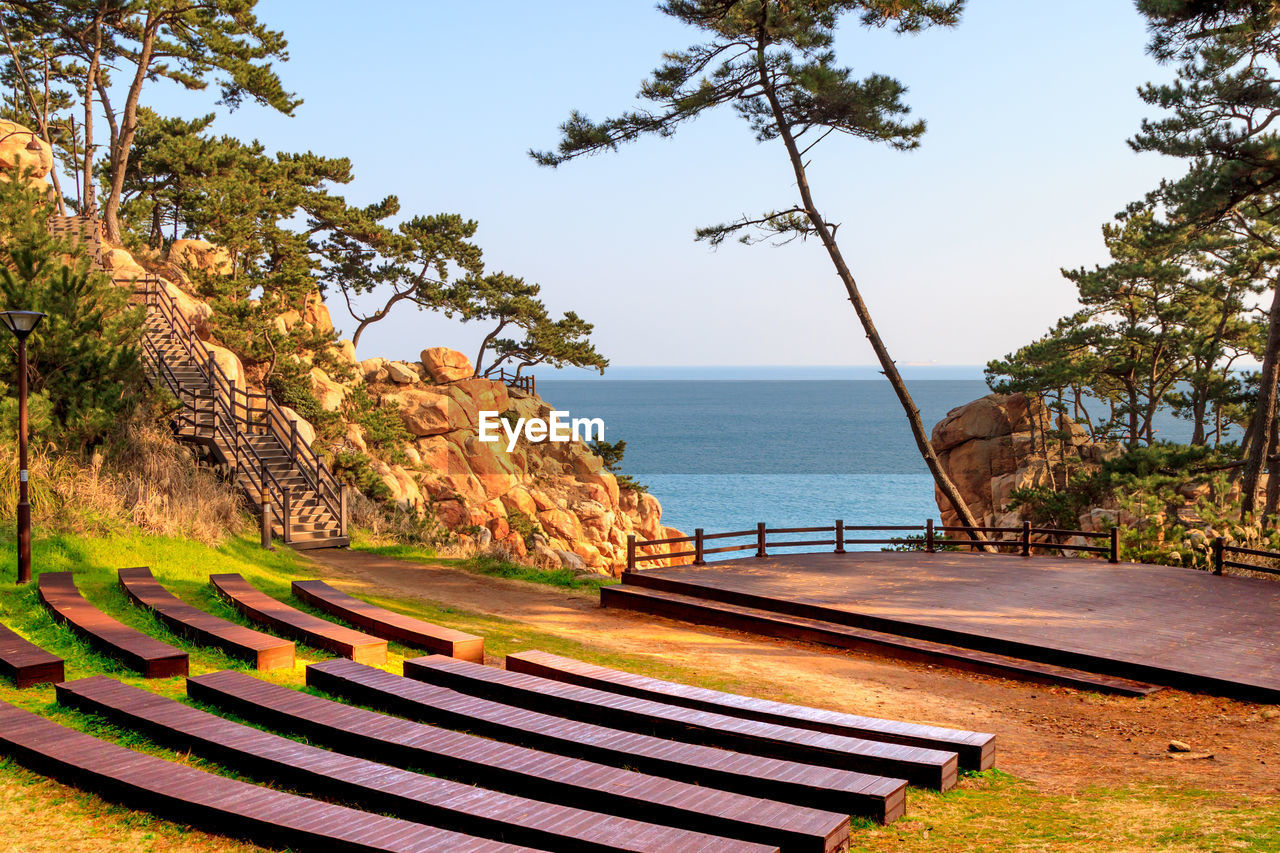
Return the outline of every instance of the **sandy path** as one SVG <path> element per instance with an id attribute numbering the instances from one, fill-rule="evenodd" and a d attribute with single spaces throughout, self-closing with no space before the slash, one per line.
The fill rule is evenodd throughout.
<path id="1" fill-rule="evenodd" d="M 1280 708 L 1167 690 L 1142 699 L 1104 697 L 1063 688 L 1034 685 L 794 643 L 602 608 L 594 597 L 447 568 L 380 558 L 359 551 L 313 551 L 323 573 L 343 586 L 366 592 L 420 600 L 501 617 L 614 653 L 650 657 L 738 682 L 745 693 L 858 713 L 997 733 L 997 766 L 1052 791 L 1073 791 L 1092 785 L 1120 785 L 1137 781 L 1171 782 L 1210 789 L 1280 794 Z M 1178 760 L 1168 757 L 1167 746 L 1172 738 L 1188 742 L 1196 751 L 1214 754 L 1211 760 Z"/>

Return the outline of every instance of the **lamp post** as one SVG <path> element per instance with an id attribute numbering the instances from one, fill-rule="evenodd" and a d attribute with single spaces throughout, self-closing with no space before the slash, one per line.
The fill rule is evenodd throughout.
<path id="1" fill-rule="evenodd" d="M 40 312 L 16 310 L 0 311 L 0 321 L 18 340 L 19 460 L 19 498 L 17 506 L 18 564 L 17 581 L 19 585 L 29 582 L 31 578 L 31 539 L 30 508 L 28 500 L 28 469 L 27 434 L 28 428 L 26 339 L 46 315 Z"/>

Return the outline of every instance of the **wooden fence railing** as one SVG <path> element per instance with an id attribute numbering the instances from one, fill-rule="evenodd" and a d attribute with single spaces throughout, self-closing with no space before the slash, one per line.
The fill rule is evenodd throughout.
<path id="1" fill-rule="evenodd" d="M 514 372 L 509 372 L 504 369 L 499 369 L 494 372 L 486 374 L 486 378 L 502 382 L 508 386 L 532 394 L 536 394 L 536 378 L 533 374 L 525 375 Z"/>
<path id="2" fill-rule="evenodd" d="M 831 546 L 834 553 L 846 553 L 847 545 L 915 545 L 929 554 L 945 547 L 1015 549 L 1023 556 L 1030 556 L 1034 550 L 1052 550 L 1101 554 L 1114 564 L 1120 559 L 1119 528 L 1113 526 L 1108 532 L 1097 532 L 1033 527 L 1028 521 L 1020 527 L 983 527 L 971 528 L 934 525 L 932 518 L 923 525 L 847 525 L 840 519 L 830 526 L 771 528 L 761 521 L 754 529 L 710 534 L 698 527 L 691 536 L 639 541 L 633 533 L 627 539 L 627 571 L 636 571 L 639 564 L 656 560 L 692 558 L 695 565 L 704 564 L 707 555 L 754 550 L 757 557 L 768 556 L 770 549 Z M 682 550 L 643 554 L 639 550 L 679 545 L 690 546 Z M 748 543 L 707 546 L 709 541 L 750 538 Z M 1084 543 L 1055 542 L 1044 537 L 1084 539 Z M 915 535 L 859 536 L 855 534 L 887 534 L 913 534 Z M 770 539 L 771 535 L 802 538 Z M 1012 540 L 993 536 L 1016 536 Z M 1105 544 L 1087 544 L 1098 540 Z"/>
<path id="3" fill-rule="evenodd" d="M 1251 556 L 1280 562 L 1280 552 L 1226 544 L 1224 537 L 1218 537 L 1213 540 L 1212 549 L 1213 570 L 1215 575 L 1222 575 L 1224 568 L 1229 567 L 1270 574 L 1280 575 L 1280 568 L 1233 560 L 1229 558 L 1236 555 Z"/>

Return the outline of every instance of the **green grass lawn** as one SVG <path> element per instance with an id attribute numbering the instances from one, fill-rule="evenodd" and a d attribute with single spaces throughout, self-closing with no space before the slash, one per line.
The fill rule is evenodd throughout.
<path id="1" fill-rule="evenodd" d="M 564 568 L 552 569 L 537 569 L 490 557 L 449 558 L 437 556 L 433 550 L 420 546 L 396 544 L 376 544 L 360 540 L 358 536 L 352 543 L 352 548 L 372 554 L 406 561 L 446 566 L 485 575 L 542 584 L 576 591 L 597 592 L 600 587 L 618 583 L 617 579 L 607 576 L 592 574 L 580 574 Z"/>
<path id="2" fill-rule="evenodd" d="M 1052 794 L 1000 771 L 966 775 L 960 787 L 946 795 L 912 789 L 907 818 L 886 828 L 855 823 L 852 849 L 874 851 L 971 851 L 1044 850 L 1101 853 L 1118 850 L 1228 851 L 1235 850 L 1280 851 L 1280 804 L 1274 798 L 1151 785 L 1099 788 L 1073 794 Z M 192 674 L 228 668 L 249 670 L 245 664 L 177 637 L 131 603 L 116 585 L 115 568 L 149 565 L 165 586 L 184 600 L 232 621 L 245 622 L 210 590 L 207 574 L 236 571 L 267 593 L 299 606 L 288 594 L 291 580 L 314 576 L 313 566 L 286 549 L 265 553 L 248 537 L 213 548 L 181 540 L 139 536 L 104 538 L 53 537 L 34 544 L 36 570 L 75 570 L 78 586 L 92 603 L 124 622 L 190 652 Z M 0 758 L 0 850 L 42 851 L 49 850 L 244 851 L 253 846 L 207 835 L 104 803 L 94 796 L 75 793 Z M 388 598 L 370 598 L 374 603 L 484 636 L 491 655 L 536 648 L 619 668 L 718 689 L 750 689 L 718 673 L 692 670 L 594 647 L 532 625 L 462 610 Z M 88 648 L 65 628 L 54 623 L 37 600 L 34 585 L 16 588 L 12 545 L 0 549 L 0 621 L 66 660 L 68 679 L 103 673 L 177 699 L 186 699 L 182 678 L 146 680 Z M 58 707 L 50 685 L 19 691 L 0 679 L 0 699 L 118 743 L 217 772 L 227 772 L 216 765 L 173 752 L 95 718 Z M 296 668 L 255 675 L 302 689 L 305 664 L 328 655 L 299 646 Z M 421 550 L 378 549 L 376 553 L 418 561 L 440 562 Z M 402 658 L 419 653 L 392 644 L 387 670 L 398 673 Z M 469 570 L 521 579 L 521 575 L 448 560 Z M 588 586 L 567 585 L 565 594 L 581 595 Z"/>

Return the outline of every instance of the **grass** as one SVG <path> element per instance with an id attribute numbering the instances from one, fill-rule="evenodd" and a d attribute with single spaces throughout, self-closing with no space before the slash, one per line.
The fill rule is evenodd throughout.
<path id="1" fill-rule="evenodd" d="M 568 569 L 539 569 L 485 556 L 462 558 L 440 557 L 431 549 L 420 546 L 397 544 L 373 544 L 357 540 L 352 545 L 353 549 L 380 556 L 412 562 L 451 567 L 490 576 L 525 581 L 578 591 L 595 592 L 601 587 L 619 583 L 616 579 L 608 576 L 576 573 Z"/>
<path id="2" fill-rule="evenodd" d="M 960 787 L 946 795 L 912 789 L 907 817 L 888 827 L 854 823 L 854 851 L 1067 851 L 1073 853 L 1108 851 L 1280 851 L 1280 804 L 1274 796 L 1248 796 L 1153 784 L 1098 788 L 1072 794 L 1051 793 L 1000 771 L 966 775 Z M 313 567 L 290 551 L 262 552 L 249 538 L 232 540 L 217 548 L 172 538 L 123 535 L 97 541 L 62 535 L 36 542 L 33 561 L 40 570 L 74 570 L 85 597 L 117 618 L 190 652 L 193 675 L 222 668 L 247 669 L 246 665 L 175 636 L 130 603 L 115 585 L 115 568 L 149 564 L 167 588 L 190 603 L 237 622 L 244 621 L 210 591 L 206 575 L 219 571 L 237 571 L 265 592 L 297 605 L 288 593 L 291 580 L 313 575 Z M 93 795 L 78 793 L 0 758 L 0 851 L 212 851 L 228 853 L 258 849 L 251 845 L 206 834 L 105 803 Z M 687 669 L 649 658 L 617 654 L 519 622 L 442 606 L 384 597 L 369 599 L 379 605 L 485 636 L 487 650 L 496 655 L 535 648 L 658 677 L 724 690 L 752 689 L 721 674 Z M 69 679 L 104 673 L 176 699 L 185 699 L 182 679 L 145 680 L 93 651 L 47 616 L 31 587 L 15 588 L 12 545 L 0 548 L 0 621 L 67 660 Z M 169 750 L 91 716 L 59 708 L 49 685 L 20 691 L 0 679 L 0 698 L 96 736 L 214 772 L 227 772 L 215 764 Z M 547 580 L 455 560 L 438 560 L 421 549 L 368 549 L 386 556 L 454 565 L 473 571 L 541 583 Z M 305 665 L 327 655 L 300 646 L 296 668 L 257 675 L 301 689 Z M 419 653 L 392 644 L 387 670 L 397 673 L 403 657 Z M 781 683 L 766 687 L 776 698 L 804 701 Z M 581 594 L 604 580 L 564 587 L 569 594 Z"/>

